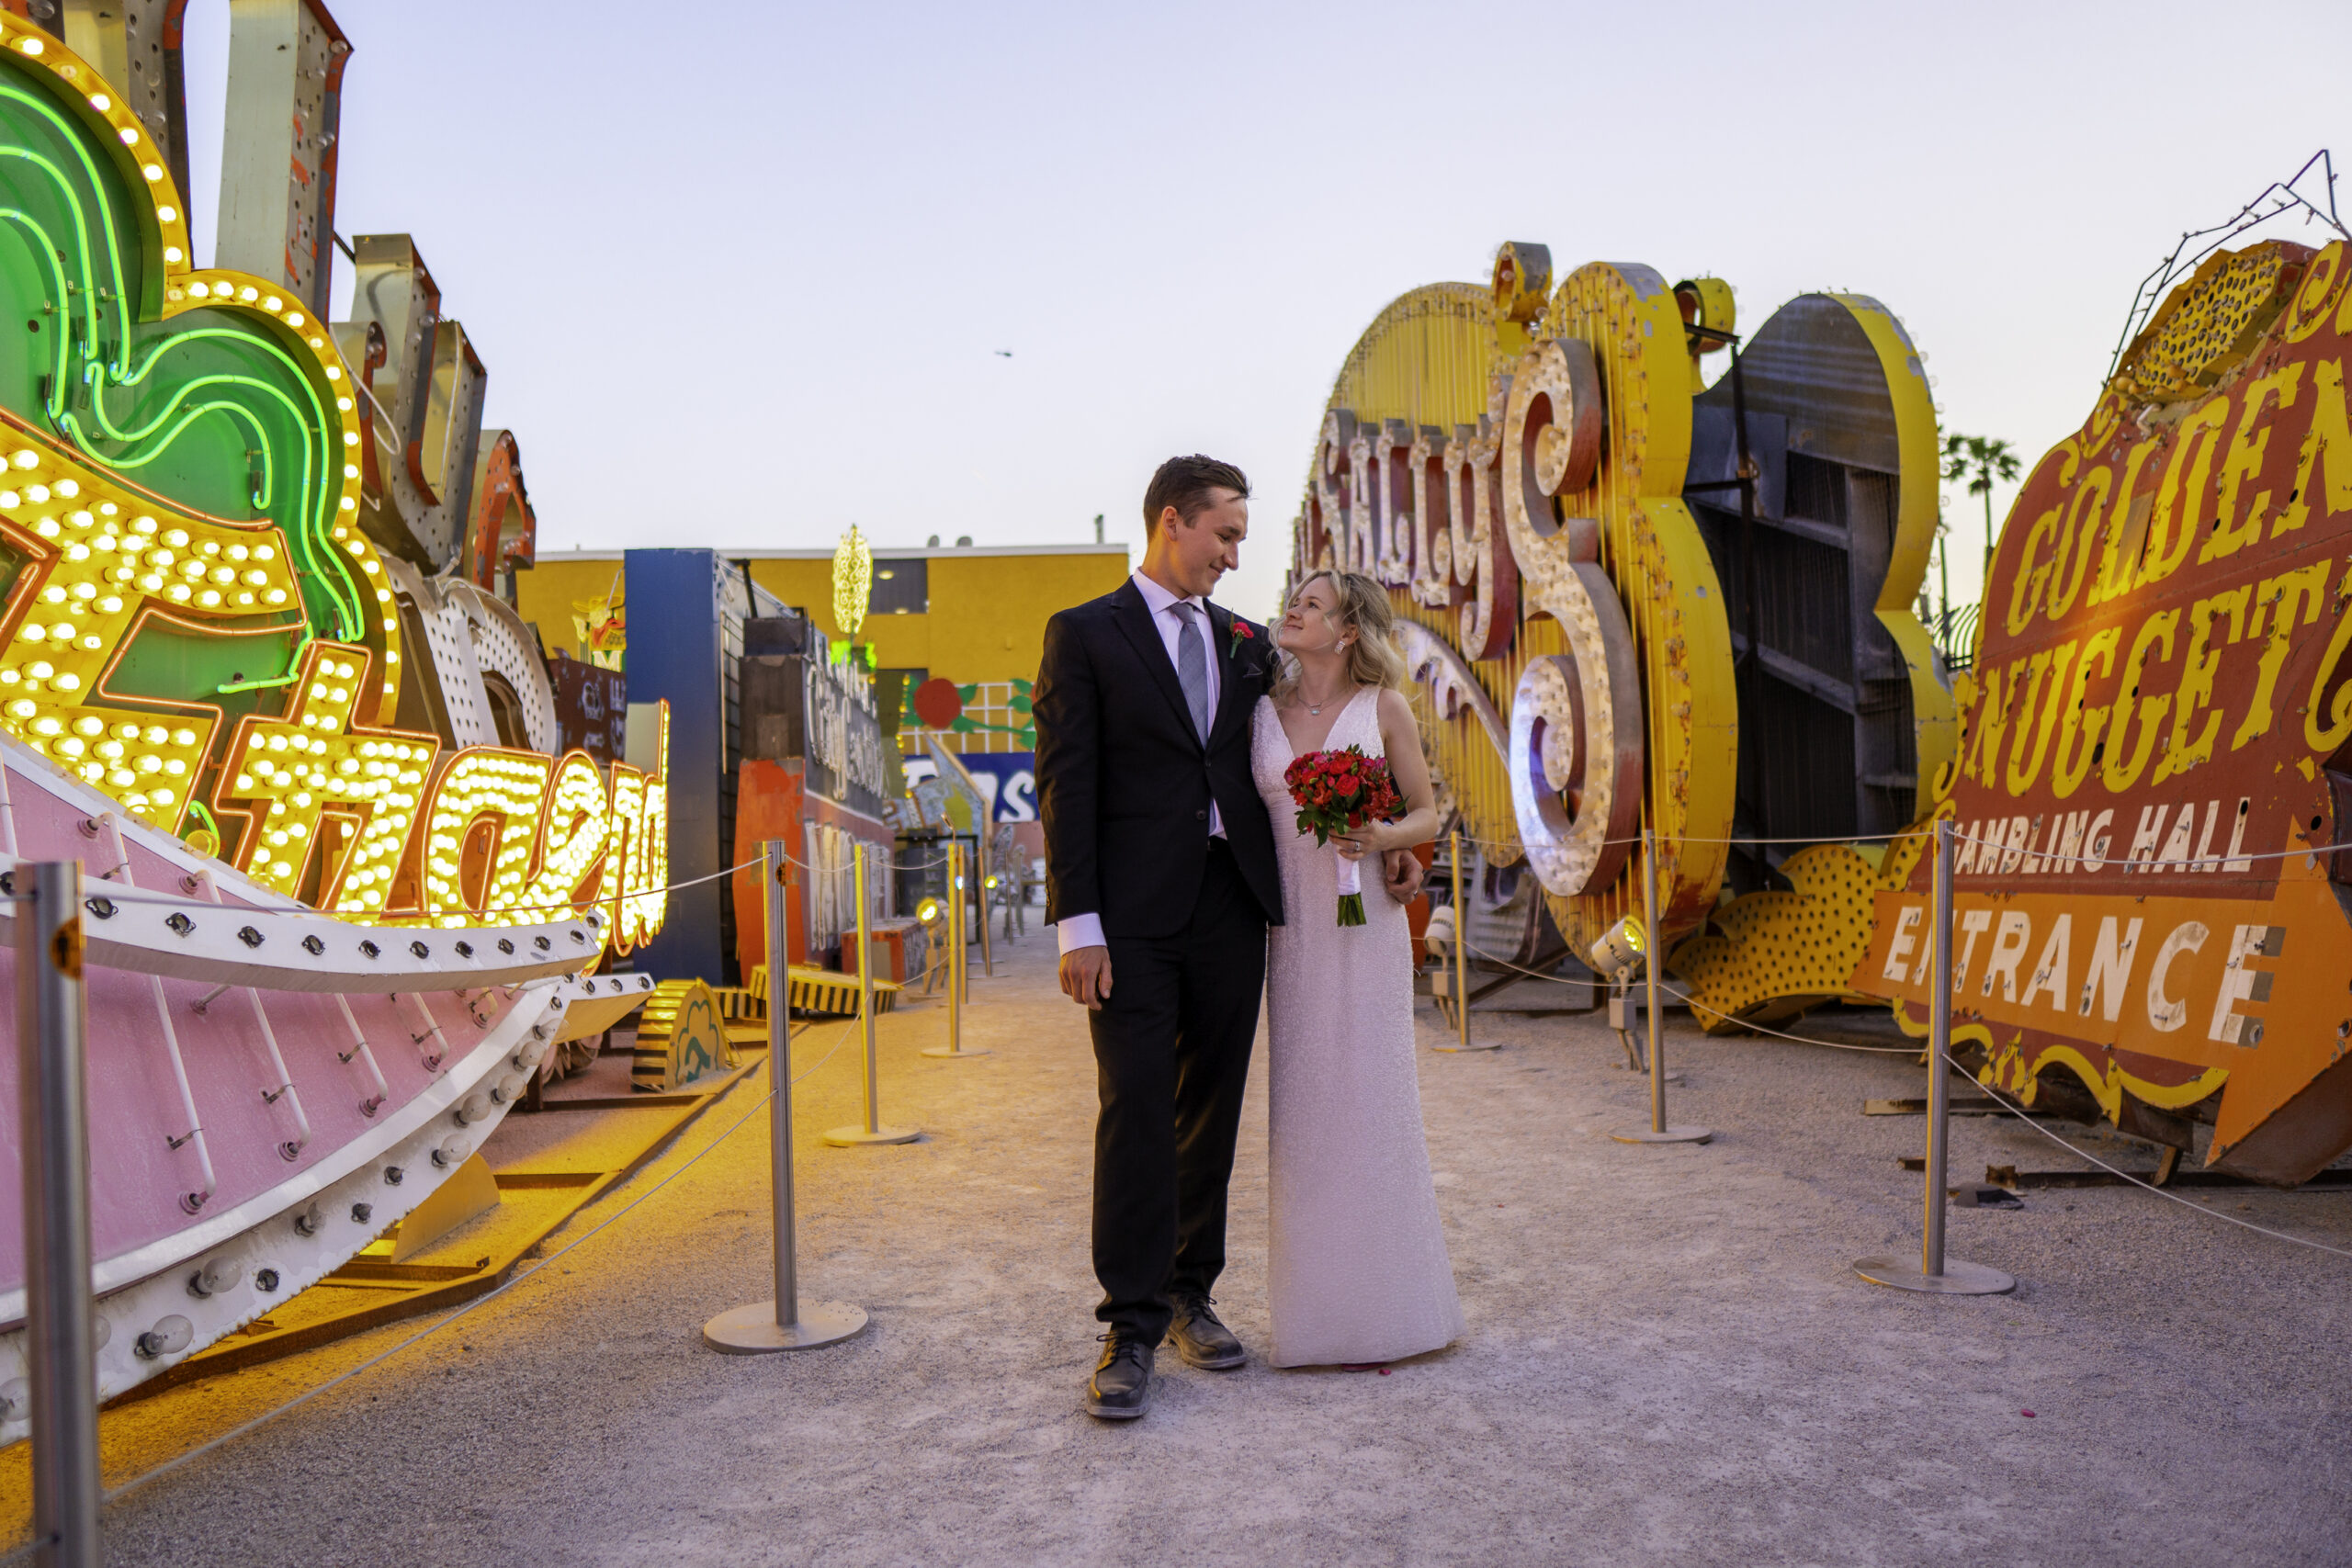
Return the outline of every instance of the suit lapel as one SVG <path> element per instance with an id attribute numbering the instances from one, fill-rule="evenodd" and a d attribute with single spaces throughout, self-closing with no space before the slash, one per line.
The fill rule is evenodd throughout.
<path id="1" fill-rule="evenodd" d="M 1191 709 L 1148 604 L 1131 580 L 1115 592 L 1115 621 L 1174 711 L 1186 735 L 1197 738 Z"/>
<path id="2" fill-rule="evenodd" d="M 1214 747 L 1238 716 L 1246 717 L 1254 693 L 1242 692 L 1241 666 L 1232 629 L 1236 618 L 1223 607 L 1211 604 L 1208 607 L 1220 673 L 1218 709 L 1211 724 L 1210 744 Z"/>

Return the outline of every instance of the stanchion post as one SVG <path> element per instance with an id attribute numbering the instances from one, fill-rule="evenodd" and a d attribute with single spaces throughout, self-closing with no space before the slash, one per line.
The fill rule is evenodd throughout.
<path id="1" fill-rule="evenodd" d="M 1475 1049 L 1470 1037 L 1467 974 L 1469 927 L 1468 913 L 1464 896 L 1463 863 L 1463 839 L 1458 827 L 1449 831 L 1450 882 L 1454 929 L 1452 992 L 1456 1018 L 1456 1042 L 1453 1044 L 1434 1047 L 1440 1051 L 1466 1052 Z"/>
<path id="2" fill-rule="evenodd" d="M 803 1306 L 798 1298 L 790 1060 L 789 979 L 779 987 L 778 976 L 787 974 L 786 899 L 789 863 L 784 840 L 769 840 L 764 844 L 768 919 L 766 946 L 770 977 L 769 1034 L 770 1119 L 775 1299 L 734 1309 L 711 1319 L 703 1329 L 706 1345 L 722 1353 L 743 1354 L 808 1348 L 842 1340 L 861 1331 L 868 1320 L 862 1307 L 830 1301 Z"/>
<path id="3" fill-rule="evenodd" d="M 976 832 L 975 839 L 973 876 L 976 904 L 979 912 L 979 935 L 983 954 L 984 975 L 993 978 L 992 952 L 992 931 L 989 919 L 990 869 L 988 839 Z"/>
<path id="4" fill-rule="evenodd" d="M 1666 1083 L 1659 998 L 1659 976 L 1664 956 L 1664 945 L 1659 929 L 1657 843 L 1654 830 L 1645 829 L 1643 834 L 1645 1001 L 1651 1118 L 1648 1129 L 1611 1134 L 1621 1143 L 1709 1143 L 1713 1130 L 1693 1125 L 1669 1126 L 1666 1111 Z"/>
<path id="5" fill-rule="evenodd" d="M 944 1046 L 928 1047 L 922 1054 L 926 1056 L 955 1059 L 989 1054 L 987 1048 L 968 1049 L 962 1044 L 961 1025 L 964 1001 L 963 919 L 960 886 L 961 846 L 951 840 L 947 847 L 948 881 L 951 895 L 948 900 L 947 938 L 949 948 L 948 1019 L 948 1043 Z"/>
<path id="6" fill-rule="evenodd" d="M 878 1059 L 871 961 L 871 942 L 868 900 L 868 846 L 862 839 L 854 845 L 854 893 L 856 903 L 855 937 L 859 961 L 859 1009 L 857 1023 L 862 1032 L 865 1056 L 865 1123 L 831 1129 L 824 1137 L 832 1145 L 905 1144 L 920 1136 L 920 1129 L 886 1127 L 881 1123 L 878 1104 Z"/>
<path id="7" fill-rule="evenodd" d="M 1918 1292 L 1962 1295 L 2000 1293 L 2015 1288 L 2015 1279 L 1997 1269 L 1945 1258 L 1951 998 L 1956 978 L 1953 972 L 1952 821 L 1939 818 L 1935 824 L 1930 942 L 1931 997 L 1928 1103 L 1928 1142 L 1925 1164 L 1923 1242 L 1918 1270 L 1914 1274 L 1901 1257 L 1875 1257 L 1856 1260 L 1855 1272 L 1871 1282 Z"/>
<path id="8" fill-rule="evenodd" d="M 82 978 L 82 868 L 78 861 L 20 864 L 17 872 L 17 1016 L 31 1454 L 37 1562 L 95 1568 L 101 1561 L 97 1519 L 100 1496 L 91 1275 L 85 1000 Z"/>

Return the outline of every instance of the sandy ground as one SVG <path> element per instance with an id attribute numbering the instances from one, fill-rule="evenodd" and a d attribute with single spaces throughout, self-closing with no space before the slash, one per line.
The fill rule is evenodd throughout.
<path id="1" fill-rule="evenodd" d="M 1917 1247 L 1919 1119 L 1863 1118 L 1863 1099 L 1921 1092 L 1913 1060 L 1701 1036 L 1679 1020 L 1668 1055 L 1689 1072 L 1674 1114 L 1720 1130 L 1712 1146 L 1624 1147 L 1605 1134 L 1644 1120 L 1644 1089 L 1589 1018 L 1477 1018 L 1505 1050 L 1421 1057 L 1428 1129 L 1470 1332 L 1456 1348 L 1377 1373 L 1186 1371 L 1165 1356 L 1155 1410 L 1139 1424 L 1102 1427 L 1077 1408 L 1095 1349 L 1086 1242 L 1092 1072 L 1081 1021 L 1051 989 L 1048 942 L 1033 934 L 977 985 L 967 1034 L 994 1054 L 960 1064 L 920 1058 L 944 1026 L 936 1002 L 883 1021 L 884 1112 L 927 1134 L 905 1148 L 827 1149 L 817 1134 L 857 1117 L 857 1059 L 829 1026 L 797 1043 L 805 1289 L 871 1310 L 862 1338 L 808 1355 L 735 1359 L 700 1347 L 707 1316 L 769 1293 L 764 1114 L 721 1138 L 765 1089 L 762 1074 L 548 1246 L 560 1248 L 715 1144 L 685 1174 L 486 1306 L 108 1508 L 115 1563 L 1326 1563 L 2323 1564 L 2352 1561 L 2352 1262 L 2248 1234 L 2133 1190 L 2030 1192 L 2021 1211 L 1954 1211 L 1952 1255 L 2007 1269 L 2023 1282 L 2007 1298 L 1925 1300 L 1858 1282 L 1851 1258 Z M 416 1324 L 124 1408 L 107 1424 L 110 1483 L 400 1342 Z M 1245 1342 L 1264 1342 L 1263 1085 L 1245 1123 L 1232 1267 L 1218 1294 Z M 2352 1247 L 2352 1194 L 2199 1193 L 2242 1217 Z M 2067 1157 L 2013 1123 L 1955 1122 L 1955 1177 L 1994 1161 L 2059 1169 Z"/>

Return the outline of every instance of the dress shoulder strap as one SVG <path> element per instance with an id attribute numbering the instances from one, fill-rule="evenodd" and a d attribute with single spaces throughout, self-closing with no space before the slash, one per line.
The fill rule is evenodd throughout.
<path id="1" fill-rule="evenodd" d="M 1385 748 L 1378 717 L 1378 687 L 1367 686 L 1359 690 L 1351 699 L 1334 732 L 1345 732 L 1327 744 L 1339 747 L 1351 744 L 1361 747 L 1368 756 L 1385 756 Z"/>

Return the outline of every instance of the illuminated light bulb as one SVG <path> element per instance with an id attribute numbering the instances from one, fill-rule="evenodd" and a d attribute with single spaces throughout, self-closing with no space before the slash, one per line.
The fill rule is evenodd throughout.
<path id="1" fill-rule="evenodd" d="M 105 648 L 105 639 L 95 634 L 85 634 L 82 640 L 82 645 L 85 650 L 96 652 Z"/>
<path id="2" fill-rule="evenodd" d="M 59 479 L 53 488 L 56 494 L 70 499 L 78 495 L 79 487 L 77 481 L 69 478 Z"/>
<path id="3" fill-rule="evenodd" d="M 184 728 L 173 732 L 171 738 L 174 744 L 183 747 L 194 745 L 198 738 L 196 733 L 191 729 Z"/>
<path id="4" fill-rule="evenodd" d="M 283 308 L 283 301 L 277 296 L 272 295 L 266 297 L 263 301 L 263 308 L 271 312 L 276 313 Z"/>
<path id="5" fill-rule="evenodd" d="M 266 739 L 266 749 L 272 751 L 283 751 L 287 747 L 287 739 L 282 735 L 272 735 Z"/>
<path id="6" fill-rule="evenodd" d="M 123 606 L 123 601 L 118 596 L 111 594 L 96 601 L 96 606 L 102 613 L 112 615 L 119 612 Z"/>
<path id="7" fill-rule="evenodd" d="M 359 444 L 359 437 L 356 432 L 345 431 L 345 446 L 356 446 Z"/>
<path id="8" fill-rule="evenodd" d="M 107 112 L 111 107 L 111 100 L 107 95 L 102 93 L 92 95 L 89 99 L 92 107 L 102 114 Z M 166 208 L 164 212 L 169 212 Z"/>
<path id="9" fill-rule="evenodd" d="M 53 717 L 42 717 L 31 726 L 34 732 L 44 737 L 53 737 L 61 733 L 63 728 L 61 721 Z M 34 705 L 21 701 L 16 705 L 27 711 L 34 711 Z"/>
<path id="10" fill-rule="evenodd" d="M 281 590 L 271 590 L 265 596 L 266 602 L 272 605 L 283 604 L 288 595 Z"/>
<path id="11" fill-rule="evenodd" d="M 340 379 L 343 370 L 337 366 L 331 365 L 325 367 L 325 375 L 331 381 Z"/>
<path id="12" fill-rule="evenodd" d="M 314 335 L 307 339 L 309 345 L 317 350 L 323 350 L 325 346 L 324 338 Z"/>
<path id="13" fill-rule="evenodd" d="M 51 604 L 62 604 L 67 596 L 64 588 L 53 584 L 44 588 L 40 595 L 42 602 Z"/>
<path id="14" fill-rule="evenodd" d="M 151 774 L 160 772 L 164 766 L 163 760 L 151 754 L 140 756 L 135 765 L 140 773 Z"/>
<path id="15" fill-rule="evenodd" d="M 125 146 L 135 146 L 139 140 L 139 131 L 134 128 L 125 127 L 119 131 L 119 138 Z"/>
<path id="16" fill-rule="evenodd" d="M 352 400 L 347 397 L 338 396 L 336 401 L 339 412 L 351 412 L 355 406 Z M 349 475 L 346 477 L 357 477 L 355 475 Z"/>
<path id="17" fill-rule="evenodd" d="M 142 176 L 150 183 L 159 183 L 163 177 L 164 172 L 160 164 L 149 164 L 142 166 Z"/>
<path id="18" fill-rule="evenodd" d="M 108 531 L 92 542 L 92 547 L 102 553 L 108 553 L 117 549 L 122 541 L 115 535 Z"/>
<path id="19" fill-rule="evenodd" d="M 30 449 L 19 449 L 12 455 L 10 460 L 16 468 L 22 469 L 29 469 L 38 466 L 40 459 L 39 453 Z"/>
<path id="20" fill-rule="evenodd" d="M 86 716 L 75 721 L 73 727 L 76 732 L 85 737 L 96 737 L 102 733 L 104 728 L 103 721 L 94 716 Z"/>
<path id="21" fill-rule="evenodd" d="M 250 303 L 259 299 L 259 290 L 249 285 L 241 289 L 237 295 L 241 300 Z"/>
<path id="22" fill-rule="evenodd" d="M 38 56 L 43 52 L 43 42 L 38 38 L 28 36 L 20 41 L 19 46 L 21 51 L 28 56 Z"/>
<path id="23" fill-rule="evenodd" d="M 58 743 L 58 748 L 65 756 L 81 757 L 86 750 L 85 743 L 77 738 L 66 737 Z"/>
<path id="24" fill-rule="evenodd" d="M 77 542 L 65 548 L 64 555 L 66 559 L 76 563 L 87 560 L 91 552 L 87 546 Z"/>
<path id="25" fill-rule="evenodd" d="M 193 281 L 187 285 L 187 291 L 191 297 L 198 299 L 207 299 L 209 294 L 209 286 L 201 281 Z"/>
<path id="26" fill-rule="evenodd" d="M 156 787 L 149 792 L 150 801 L 158 806 L 168 806 L 174 803 L 175 796 L 169 788 Z"/>
<path id="27" fill-rule="evenodd" d="M 368 558 L 362 561 L 362 570 L 365 574 L 372 576 L 377 575 L 379 570 L 379 564 L 373 558 Z"/>
<path id="28" fill-rule="evenodd" d="M 345 476 L 346 479 L 356 479 L 361 477 L 359 466 L 347 463 L 345 467 Z"/>
<path id="29" fill-rule="evenodd" d="M 216 583 L 225 585 L 234 582 L 237 577 L 235 570 L 231 567 L 223 566 L 215 569 L 209 573 L 210 581 Z"/>
<path id="30" fill-rule="evenodd" d="M 268 581 L 267 573 L 258 569 L 245 570 L 242 580 L 251 586 L 259 587 L 265 585 Z M 236 574 L 232 572 L 230 577 L 233 578 Z"/>
<path id="31" fill-rule="evenodd" d="M 160 591 L 163 586 L 163 580 L 160 575 L 152 572 L 140 576 L 137 580 L 138 586 L 143 591 L 151 593 Z"/>
<path id="32" fill-rule="evenodd" d="M 176 603 L 185 603 L 190 598 L 190 592 L 184 584 L 173 583 L 165 591 L 165 596 Z"/>
<path id="33" fill-rule="evenodd" d="M 116 768 L 107 774 L 107 782 L 118 788 L 125 788 L 136 783 L 136 776 L 127 769 Z"/>
<path id="34" fill-rule="evenodd" d="M 24 493 L 29 501 L 36 504 L 46 502 L 50 497 L 51 492 L 48 487 L 41 484 L 36 483 L 28 486 Z"/>
<path id="35" fill-rule="evenodd" d="M 165 246 L 164 252 L 164 258 L 167 264 L 176 264 L 184 259 L 184 253 L 176 246 Z"/>
<path id="36" fill-rule="evenodd" d="M 69 515 L 68 521 L 75 527 L 86 529 L 94 525 L 95 519 L 92 513 L 85 510 L 76 510 Z M 64 494 L 62 481 L 58 492 Z"/>
<path id="37" fill-rule="evenodd" d="M 46 660 L 36 660 L 28 667 L 27 673 L 36 680 L 48 680 L 53 673 L 52 668 Z"/>
<path id="38" fill-rule="evenodd" d="M 28 642 L 38 643 L 46 639 L 48 635 L 46 628 L 37 623 L 28 622 L 20 627 L 19 636 L 20 639 Z"/>
<path id="39" fill-rule="evenodd" d="M 242 561 L 247 558 L 248 553 L 246 547 L 241 544 L 231 544 L 225 553 L 228 558 L 232 561 Z"/>
<path id="40" fill-rule="evenodd" d="M 135 573 L 132 568 L 126 566 L 120 566 L 114 569 L 107 574 L 110 580 L 118 583 L 128 583 L 133 581 Z"/>
<path id="41" fill-rule="evenodd" d="M 358 503 L 353 496 L 345 495 L 340 500 L 340 509 L 346 512 L 356 512 Z"/>
<path id="42" fill-rule="evenodd" d="M 192 581 L 201 581 L 207 572 L 201 558 L 192 558 L 179 563 L 178 570 Z"/>
<path id="43" fill-rule="evenodd" d="M 134 519 L 131 525 L 132 530 L 143 536 L 152 536 L 156 532 L 157 523 L 153 517 L 142 515 Z"/>
<path id="44" fill-rule="evenodd" d="M 189 536 L 183 529 L 174 528 L 163 534 L 163 542 L 167 546 L 177 548 L 186 547 L 189 541 Z"/>
<path id="45" fill-rule="evenodd" d="M 289 877 L 292 874 L 293 868 L 288 861 L 278 860 L 272 863 L 271 870 L 274 874 L 281 878 Z"/>
<path id="46" fill-rule="evenodd" d="M 251 606 L 254 603 L 254 595 L 249 592 L 240 592 L 236 596 L 235 603 L 241 606 Z"/>
<path id="47" fill-rule="evenodd" d="M 52 519 L 42 519 L 37 524 L 35 531 L 41 536 L 48 539 L 56 539 L 62 531 L 59 525 Z"/>
<path id="48" fill-rule="evenodd" d="M 221 553 L 221 547 L 217 541 L 207 540 L 198 547 L 200 554 L 208 558 L 216 558 Z"/>
<path id="49" fill-rule="evenodd" d="M 18 699 L 9 704 L 6 711 L 13 716 L 20 718 L 28 718 L 37 712 L 37 705 L 26 699 Z"/>
<path id="50" fill-rule="evenodd" d="M 0 670 L 0 684 L 12 684 L 18 683 L 23 678 L 19 671 L 12 669 Z"/>
<path id="51" fill-rule="evenodd" d="M 177 777 L 185 774 L 187 768 L 186 762 L 178 759 L 169 759 L 163 763 L 164 771 L 171 776 Z"/>
<path id="52" fill-rule="evenodd" d="M 82 683 L 81 679 L 71 671 L 59 673 L 53 677 L 52 684 L 60 691 L 72 692 L 79 689 Z"/>
<path id="53" fill-rule="evenodd" d="M 256 786 L 252 774 L 242 773 L 236 776 L 233 787 L 240 794 L 249 793 Z"/>
<path id="54" fill-rule="evenodd" d="M 22 504 L 22 499 L 18 492 L 12 491 L 0 490 L 0 508 L 12 510 Z"/>
<path id="55" fill-rule="evenodd" d="M 299 329 L 305 324 L 306 318 L 299 311 L 288 312 L 286 317 L 287 324 L 291 327 Z"/>
<path id="56" fill-rule="evenodd" d="M 221 596 L 216 590 L 207 589 L 196 597 L 198 604 L 204 607 L 216 607 L 221 603 Z"/>
<path id="57" fill-rule="evenodd" d="M 292 797 L 293 803 L 298 808 L 308 808 L 312 803 L 312 796 L 307 792 L 298 792 Z"/>
<path id="58" fill-rule="evenodd" d="M 288 841 L 288 835 L 281 829 L 266 834 L 266 840 L 271 846 L 281 848 L 285 846 Z"/>

